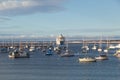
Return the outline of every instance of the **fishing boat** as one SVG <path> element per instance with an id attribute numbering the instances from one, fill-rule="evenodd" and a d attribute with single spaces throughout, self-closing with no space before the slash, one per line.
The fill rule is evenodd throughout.
<path id="1" fill-rule="evenodd" d="M 11 52 L 10 52 L 8 56 L 10 58 L 29 58 L 30 56 L 28 52 L 24 51 L 21 51 L 15 50 Z"/>

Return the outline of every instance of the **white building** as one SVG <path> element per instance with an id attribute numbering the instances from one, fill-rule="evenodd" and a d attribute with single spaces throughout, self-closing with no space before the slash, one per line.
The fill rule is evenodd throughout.
<path id="1" fill-rule="evenodd" d="M 65 44 L 65 38 L 62 34 L 60 35 L 56 38 L 56 45 L 59 46 L 64 46 Z"/>

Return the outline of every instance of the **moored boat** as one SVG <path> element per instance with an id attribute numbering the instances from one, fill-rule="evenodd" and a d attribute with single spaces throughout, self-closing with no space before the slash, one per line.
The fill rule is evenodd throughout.
<path id="1" fill-rule="evenodd" d="M 115 52 L 113 56 L 115 56 L 119 58 L 120 58 L 120 49 L 116 51 L 116 54 Z"/>
<path id="2" fill-rule="evenodd" d="M 45 55 L 52 55 L 53 53 L 52 49 L 50 48 L 49 48 Z"/>
<path id="3" fill-rule="evenodd" d="M 66 50 L 65 53 L 60 54 L 61 57 L 73 57 L 75 55 L 73 53 L 68 50 Z"/>
<path id="4" fill-rule="evenodd" d="M 106 54 L 102 54 L 97 57 L 94 58 L 97 60 L 107 60 L 108 58 Z"/>
<path id="5" fill-rule="evenodd" d="M 30 56 L 28 52 L 24 51 L 19 51 L 13 50 L 15 51 L 10 52 L 8 56 L 10 58 L 29 58 Z"/>
<path id="6" fill-rule="evenodd" d="M 96 59 L 91 57 L 85 57 L 83 58 L 79 58 L 79 61 L 82 62 L 96 62 Z"/>

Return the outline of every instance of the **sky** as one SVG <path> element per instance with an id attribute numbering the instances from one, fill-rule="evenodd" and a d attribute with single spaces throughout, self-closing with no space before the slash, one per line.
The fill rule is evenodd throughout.
<path id="1" fill-rule="evenodd" d="M 3 36 L 16 36 L 16 35 L 20 37 L 33 37 L 38 36 L 43 37 L 48 36 L 52 37 L 57 36 L 60 34 L 62 34 L 66 36 L 98 36 L 102 35 L 109 36 L 120 36 L 119 31 L 120 33 L 120 1 L 118 0 L 0 0 L 0 35 Z"/>

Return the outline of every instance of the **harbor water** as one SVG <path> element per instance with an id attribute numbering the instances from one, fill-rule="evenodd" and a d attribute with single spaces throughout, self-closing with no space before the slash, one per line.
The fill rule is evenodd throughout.
<path id="1" fill-rule="evenodd" d="M 12 59 L 8 58 L 8 53 L 0 53 L 0 79 L 3 80 L 119 80 L 120 78 L 120 59 L 116 58 L 117 57 L 112 56 L 112 53 L 108 54 L 109 58 L 108 60 L 100 61 L 89 63 L 82 63 L 78 61 L 78 58 L 81 56 L 69 57 L 61 57 L 57 54 L 54 54 L 50 56 L 44 56 L 46 55 L 38 51 L 30 53 L 30 58 L 22 58 Z M 80 45 L 78 44 L 71 44 L 70 46 L 69 44 L 69 49 L 73 50 L 76 53 L 80 52 Z M 99 54 L 98 53 L 94 51 L 90 51 L 90 54 L 95 55 Z"/>

